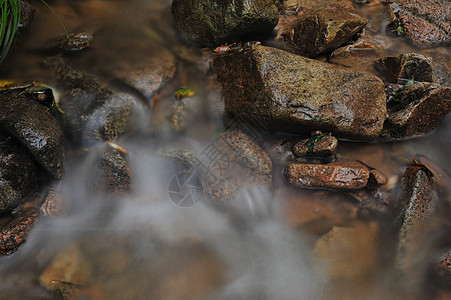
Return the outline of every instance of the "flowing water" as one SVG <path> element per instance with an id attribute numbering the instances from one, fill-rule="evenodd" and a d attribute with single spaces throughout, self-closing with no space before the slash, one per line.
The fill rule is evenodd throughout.
<path id="1" fill-rule="evenodd" d="M 174 205 L 168 197 L 168 185 L 175 174 L 174 168 L 157 153 L 158 146 L 176 142 L 201 152 L 215 137 L 215 133 L 223 128 L 219 91 L 206 83 L 206 61 L 198 50 L 185 46 L 174 31 L 169 10 L 170 1 L 141 1 L 105 0 L 57 1 L 49 2 L 71 32 L 85 31 L 94 33 L 94 44 L 86 50 L 64 55 L 69 63 L 112 84 L 118 84 L 111 71 L 125 64 L 142 60 L 167 50 L 177 58 L 175 77 L 161 90 L 158 105 L 144 109 L 137 118 L 139 134 L 118 142 L 130 152 L 127 158 L 133 177 L 133 193 L 121 199 L 88 192 L 89 170 L 95 150 L 82 157 L 69 149 L 66 173 L 60 185 L 61 192 L 70 202 L 70 214 L 63 217 L 42 218 L 31 233 L 27 242 L 18 253 L 0 259 L 0 299 L 52 299 L 48 282 L 58 280 L 67 286 L 74 284 L 92 299 L 418 299 L 449 299 L 450 293 L 431 286 L 424 276 L 427 266 L 420 263 L 437 254 L 437 249 L 426 247 L 440 237 L 441 232 L 435 232 L 418 240 L 418 268 L 400 279 L 393 265 L 393 256 L 396 246 L 393 230 L 394 221 L 362 215 L 358 210 L 361 200 L 297 189 L 287 185 L 278 173 L 274 172 L 274 183 L 271 189 L 255 185 L 239 192 L 237 199 L 227 204 L 214 204 L 204 196 L 195 206 L 184 208 Z M 430 135 L 399 141 L 376 141 L 368 143 L 340 142 L 338 156 L 343 159 L 357 159 L 383 171 L 394 185 L 409 161 L 417 154 L 424 155 L 441 169 L 444 177 L 451 172 L 451 118 L 447 117 Z M 40 1 L 31 1 L 38 11 L 30 28 L 20 34 L 9 57 L 0 68 L 0 78 L 42 82 L 57 85 L 51 73 L 42 63 L 44 57 L 59 54 L 47 46 L 55 39 L 64 35 L 58 20 Z M 202 106 L 188 130 L 181 134 L 171 133 L 166 124 L 160 125 L 164 109 L 171 105 L 173 89 L 182 86 L 195 87 Z M 385 33 L 385 18 L 382 5 L 362 5 L 359 12 L 371 20 L 368 30 L 390 44 L 389 49 L 379 55 L 418 51 L 400 38 L 388 37 Z M 351 58 L 332 62 L 357 69 L 364 68 Z M 441 47 L 431 50 L 451 58 L 450 48 Z M 116 87 L 137 94 L 133 88 L 121 83 Z M 59 257 L 60 266 L 53 265 L 55 256 Z"/>

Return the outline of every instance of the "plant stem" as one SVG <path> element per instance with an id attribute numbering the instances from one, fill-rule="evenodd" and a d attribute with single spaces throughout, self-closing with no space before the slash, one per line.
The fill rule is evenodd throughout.
<path id="1" fill-rule="evenodd" d="M 44 0 L 40 0 L 42 3 L 46 5 L 57 18 L 61 24 L 65 32 L 67 38 L 69 41 L 69 36 L 66 28 L 64 24 L 57 13 L 52 9 L 52 7 L 47 4 Z"/>

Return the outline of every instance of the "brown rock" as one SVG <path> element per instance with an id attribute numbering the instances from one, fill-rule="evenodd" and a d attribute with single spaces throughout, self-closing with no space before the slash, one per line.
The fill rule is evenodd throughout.
<path id="1" fill-rule="evenodd" d="M 432 58 L 418 53 L 408 53 L 404 54 L 401 54 L 397 56 L 386 57 L 382 58 L 375 62 L 375 68 L 385 77 L 388 82 L 393 83 L 400 82 L 401 79 L 407 80 L 414 79 L 415 81 L 426 82 L 433 82 L 433 63 Z"/>
<path id="2" fill-rule="evenodd" d="M 378 187 L 382 186 L 386 184 L 388 179 L 387 178 L 380 170 L 376 169 L 371 169 L 370 172 L 370 174 L 368 182 L 368 187 Z"/>
<path id="3" fill-rule="evenodd" d="M 44 216 L 57 216 L 61 215 L 66 211 L 67 207 L 66 201 L 58 191 L 56 187 L 55 186 L 51 188 L 50 189 L 46 199 L 42 205 L 40 209 L 41 214 Z"/>
<path id="4" fill-rule="evenodd" d="M 289 181 L 289 182 L 298 187 L 315 188 L 344 189 L 363 189 L 367 184 L 370 172 L 367 167 L 358 162 L 339 162 L 341 163 L 319 164 L 313 164 L 291 163 L 285 168 L 285 175 Z"/>
<path id="5" fill-rule="evenodd" d="M 315 57 L 322 53 L 334 50 L 350 40 L 355 34 L 362 30 L 364 26 L 368 23 L 368 19 L 358 16 L 357 12 L 348 1 L 343 1 L 332 4 L 304 15 L 293 25 L 285 30 L 282 34 L 286 43 L 287 43 L 300 54 L 309 57 Z"/>
<path id="6" fill-rule="evenodd" d="M 399 21 L 399 25 L 401 25 L 407 38 L 412 41 L 415 45 L 427 47 L 437 46 L 441 44 L 447 44 L 451 43 L 451 3 L 447 0 L 398 0 L 390 6 L 393 10 Z"/>
<path id="7" fill-rule="evenodd" d="M 213 62 L 212 68 L 223 88 L 223 94 L 225 101 L 226 111 L 246 121 L 258 119 L 265 119 L 264 129 L 292 132 L 300 134 L 308 133 L 313 130 L 320 130 L 324 132 L 332 132 L 335 136 L 364 139 L 370 139 L 379 135 L 386 117 L 386 102 L 383 84 L 378 78 L 370 74 L 354 72 L 289 53 L 281 50 L 258 45 L 252 47 L 246 51 L 230 53 L 218 56 Z"/>
<path id="8" fill-rule="evenodd" d="M 390 110 L 386 123 L 384 125 L 385 133 L 397 138 L 425 134 L 431 132 L 443 118 L 447 115 L 451 108 L 451 88 L 429 83 L 416 83 L 408 87 L 398 94 L 399 98 L 395 107 Z"/>
<path id="9" fill-rule="evenodd" d="M 331 156 L 335 154 L 338 143 L 336 138 L 329 134 L 323 134 L 319 133 L 321 134 L 315 135 L 308 139 L 304 139 L 300 141 L 293 146 L 293 152 L 297 157 L 310 156 Z"/>

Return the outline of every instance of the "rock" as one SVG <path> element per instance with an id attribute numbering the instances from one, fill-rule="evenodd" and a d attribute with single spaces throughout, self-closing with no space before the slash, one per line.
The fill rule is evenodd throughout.
<path id="1" fill-rule="evenodd" d="M 41 214 L 44 216 L 50 217 L 59 216 L 65 213 L 67 209 L 67 204 L 65 198 L 60 194 L 55 186 L 52 186 L 50 189 L 46 198 L 40 209 Z"/>
<path id="2" fill-rule="evenodd" d="M 398 0 L 390 6 L 397 18 L 397 22 L 394 27 L 401 26 L 406 37 L 417 46 L 430 47 L 451 43 L 451 3 L 447 0 Z"/>
<path id="3" fill-rule="evenodd" d="M 339 163 L 321 164 L 290 163 L 285 169 L 284 173 L 290 183 L 298 187 L 309 188 L 317 188 L 338 189 L 347 190 L 362 189 L 367 185 L 370 171 L 366 166 L 358 162 L 337 162 Z"/>
<path id="4" fill-rule="evenodd" d="M 200 175 L 204 189 L 212 200 L 217 200 L 224 201 L 233 199 L 241 188 L 245 188 L 254 185 L 263 185 L 269 187 L 272 181 L 272 164 L 271 160 L 264 150 L 249 136 L 241 130 L 235 129 L 228 129 L 220 135 L 213 141 L 199 154 L 198 161 L 198 166 Z"/>
<path id="5" fill-rule="evenodd" d="M 40 196 L 36 194 L 31 196 L 18 212 L 14 214 L 10 220 L 0 228 L 0 255 L 9 255 L 17 251 L 20 246 L 25 243 L 29 232 L 34 224 L 38 222 L 38 210 L 36 206 L 36 199 Z"/>
<path id="6" fill-rule="evenodd" d="M 449 249 L 443 253 L 440 257 L 438 265 L 439 272 L 439 276 L 447 280 L 448 283 L 450 278 L 451 280 L 451 249 Z"/>
<path id="7" fill-rule="evenodd" d="M 96 191 L 121 195 L 129 193 L 131 189 L 131 174 L 126 161 L 119 151 L 108 146 L 105 146 L 105 148 L 101 148 L 93 167 L 93 178 L 89 178 L 92 188 Z"/>
<path id="8" fill-rule="evenodd" d="M 36 12 L 36 9 L 27 2 L 21 1 L 20 2 L 20 18 L 18 26 L 20 28 L 25 28 L 29 27 L 33 19 Z"/>
<path id="9" fill-rule="evenodd" d="M 331 156 L 335 154 L 338 143 L 336 138 L 329 134 L 322 134 L 320 131 L 318 134 L 312 135 L 312 137 L 308 139 L 304 139 L 300 141 L 293 146 L 293 152 L 297 157 L 312 156 Z"/>
<path id="10" fill-rule="evenodd" d="M 112 74 L 126 83 L 134 87 L 138 90 L 149 100 L 172 78 L 174 77 L 176 69 L 176 60 L 173 54 L 168 51 L 163 51 L 155 55 L 138 56 L 139 59 L 133 60 L 127 60 L 121 61 L 117 64 L 115 64 L 114 69 L 110 71 Z"/>
<path id="11" fill-rule="evenodd" d="M 308 133 L 313 130 L 320 130 L 324 132 L 330 132 L 336 136 L 363 139 L 372 139 L 380 134 L 386 115 L 386 103 L 384 87 L 380 79 L 370 74 L 354 72 L 289 53 L 282 50 L 256 45 L 245 51 L 220 55 L 213 61 L 212 68 L 222 86 L 226 111 L 246 121 L 264 118 L 265 122 L 262 127 L 266 130 L 276 130 L 301 134 Z"/>
<path id="12" fill-rule="evenodd" d="M 374 188 L 382 186 L 386 184 L 388 180 L 386 176 L 380 170 L 376 169 L 370 169 L 370 173 L 367 186 L 371 188 Z"/>
<path id="13" fill-rule="evenodd" d="M 69 35 L 69 39 L 66 36 L 60 39 L 55 43 L 54 47 L 64 51 L 77 51 L 82 50 L 88 47 L 91 43 L 93 39 L 93 35 L 89 33 L 84 32 L 80 32 L 78 33 L 74 33 Z"/>
<path id="14" fill-rule="evenodd" d="M 451 64 L 449 58 L 442 54 L 436 51 L 430 50 L 432 51 L 425 51 L 425 55 L 432 57 L 433 61 L 433 82 L 441 85 L 451 87 Z"/>
<path id="15" fill-rule="evenodd" d="M 240 0 L 173 0 L 171 9 L 177 28 L 190 39 L 203 46 L 207 46 L 212 47 L 240 40 L 253 39 L 260 39 L 269 36 L 274 28 L 277 24 L 279 15 L 277 4 L 274 0 L 252 0 L 248 1 Z"/>
<path id="16" fill-rule="evenodd" d="M 309 57 L 315 57 L 322 53 L 332 51 L 338 48 L 342 45 L 350 41 L 357 33 L 363 29 L 368 22 L 366 18 L 358 16 L 357 12 L 348 1 L 344 1 L 331 4 L 302 16 L 295 24 L 285 30 L 282 34 L 286 43 L 290 45 L 297 53 Z"/>
<path id="17" fill-rule="evenodd" d="M 297 138 L 293 138 L 287 137 L 289 138 L 278 138 L 272 139 L 266 142 L 264 147 L 266 151 L 269 155 L 272 161 L 278 165 L 286 165 L 286 163 L 291 161 L 295 161 L 295 157 L 292 150 L 298 139 Z"/>
<path id="18" fill-rule="evenodd" d="M 0 141 L 0 214 L 11 211 L 19 205 L 31 191 L 37 187 L 38 183 L 38 171 L 35 163 L 27 152 L 27 151 L 18 146 L 11 138 L 1 138 Z"/>
<path id="19" fill-rule="evenodd" d="M 389 110 L 389 115 L 384 126 L 384 135 L 389 135 L 396 138 L 425 134 L 431 132 L 443 118 L 447 115 L 451 108 L 451 88 L 429 83 L 423 83 L 419 82 L 407 87 L 397 94 L 399 101 L 396 101 L 395 107 Z"/>
<path id="20" fill-rule="evenodd" d="M 426 82 L 433 82 L 433 62 L 431 57 L 416 53 L 408 53 L 404 54 L 401 54 L 397 56 L 391 56 L 382 58 L 375 62 L 375 67 L 385 78 L 388 82 L 393 83 L 400 82 L 401 79 L 407 80 L 414 79 L 415 81 Z"/>
<path id="21" fill-rule="evenodd" d="M 193 95 L 195 96 L 184 97 L 180 99 L 174 99 L 170 110 L 168 116 L 169 122 L 169 126 L 174 132 L 179 133 L 186 132 L 194 127 L 201 117 L 202 108 L 203 104 L 202 97 L 199 97 L 199 95 Z"/>
<path id="22" fill-rule="evenodd" d="M 398 240 L 398 247 L 396 259 L 396 267 L 404 273 L 412 271 L 416 269 L 418 251 L 424 251 L 417 249 L 417 243 L 428 232 L 429 226 L 427 225 L 432 220 L 432 216 L 438 203 L 438 198 L 436 193 L 434 192 L 432 174 L 430 170 L 424 165 L 414 160 L 407 168 L 402 176 L 401 183 L 402 194 L 399 201 L 394 207 L 400 218 L 400 228 Z"/>
<path id="23" fill-rule="evenodd" d="M 63 134 L 57 122 L 53 117 L 43 106 L 28 98 L 26 94 L 19 95 L 16 90 L 12 90 L 6 93 L 0 93 L 0 126 L 6 132 L 22 144 L 29 152 L 40 166 L 49 174 L 53 177 L 59 179 L 63 176 L 64 162 L 64 155 Z"/>
<path id="24" fill-rule="evenodd" d="M 192 150 L 186 148 L 185 149 L 183 145 L 179 145 L 174 147 L 165 147 L 157 151 L 157 153 L 164 158 L 169 160 L 174 166 L 176 171 L 178 174 L 189 173 L 193 172 L 197 165 L 197 159 L 195 155 Z"/>
<path id="25" fill-rule="evenodd" d="M 112 140 L 116 139 L 124 133 L 128 127 L 134 102 L 132 96 L 112 90 L 93 77 L 79 72 L 67 65 L 61 57 L 59 56 L 47 59 L 46 63 L 56 74 L 57 78 L 64 89 L 59 105 L 65 113 L 60 116 L 62 125 L 66 136 L 75 144 L 89 144 L 101 140 Z"/>

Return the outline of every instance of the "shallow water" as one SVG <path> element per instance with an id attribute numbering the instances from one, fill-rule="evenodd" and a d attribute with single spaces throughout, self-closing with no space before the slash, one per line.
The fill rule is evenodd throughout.
<path id="1" fill-rule="evenodd" d="M 173 80 L 159 92 L 161 98 L 152 109 L 145 108 L 140 119 L 140 135 L 119 142 L 130 152 L 128 159 L 134 180 L 134 192 L 122 200 L 88 193 L 86 178 L 90 177 L 88 167 L 95 152 L 81 159 L 69 150 L 66 174 L 60 188 L 73 207 L 69 216 L 42 220 L 34 229 L 24 247 L 14 255 L 0 258 L 0 294 L 9 299 L 51 299 L 48 282 L 55 280 L 73 283 L 92 299 L 372 299 L 451 299 L 451 293 L 425 285 L 424 275 L 426 266 L 418 264 L 418 269 L 401 280 L 394 271 L 392 254 L 395 246 L 392 221 L 361 214 L 359 195 L 343 196 L 296 189 L 285 183 L 280 172 L 275 174 L 272 190 L 257 186 L 240 191 L 239 198 L 228 204 L 214 204 L 204 197 L 193 207 L 181 208 L 173 204 L 168 198 L 168 185 L 174 174 L 174 169 L 156 153 L 156 145 L 178 142 L 189 145 L 200 153 L 215 137 L 215 133 L 224 128 L 219 100 L 219 91 L 206 84 L 206 62 L 200 51 L 184 45 L 173 29 L 168 8 L 170 1 L 114 1 L 86 0 L 82 1 L 51 1 L 51 5 L 65 23 L 69 31 L 86 31 L 94 33 L 94 44 L 85 51 L 64 55 L 67 60 L 81 70 L 99 77 L 112 84 L 118 83 L 110 71 L 124 64 L 139 61 L 167 50 L 177 57 L 177 71 Z M 444 178 L 451 173 L 451 116 L 447 117 L 432 134 L 400 141 L 376 141 L 368 143 L 340 142 L 338 156 L 342 159 L 357 159 L 383 171 L 394 185 L 410 160 L 416 155 L 424 155 L 440 168 Z M 31 1 L 38 11 L 30 28 L 20 34 L 9 57 L 0 68 L 0 78 L 43 82 L 56 86 L 55 79 L 42 63 L 44 57 L 59 54 L 47 45 L 65 34 L 59 22 L 40 1 Z M 173 89 L 182 86 L 196 87 L 203 107 L 197 115 L 197 121 L 183 134 L 171 134 L 165 124 L 159 125 L 164 111 L 171 103 Z M 369 55 L 380 56 L 417 51 L 401 38 L 385 36 L 383 6 L 362 5 L 360 12 L 371 20 L 368 32 L 379 35 L 391 45 L 389 49 Z M 338 59 L 332 62 L 359 70 L 368 67 L 353 58 Z M 61 258 L 76 275 L 63 274 L 61 266 L 51 268 L 54 255 L 68 256 Z M 427 260 L 438 251 L 424 247 L 419 250 L 418 260 Z M 440 237 L 440 232 L 435 232 L 417 242 L 425 245 Z M 451 48 L 432 49 L 451 59 Z M 138 93 L 132 88 L 120 82 L 118 88 Z M 284 46 L 269 40 L 262 43 Z"/>

